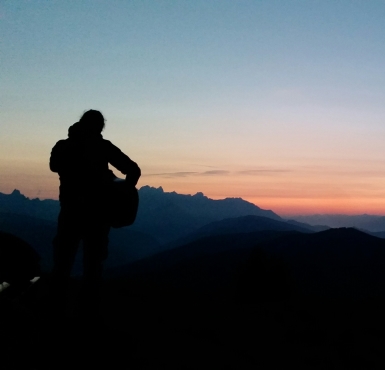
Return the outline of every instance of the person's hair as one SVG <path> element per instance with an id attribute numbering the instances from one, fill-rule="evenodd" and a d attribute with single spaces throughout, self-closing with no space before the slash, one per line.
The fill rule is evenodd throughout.
<path id="1" fill-rule="evenodd" d="M 94 110 L 91 109 L 83 113 L 82 117 L 80 118 L 79 122 L 86 127 L 88 131 L 91 131 L 97 133 L 101 133 L 103 130 L 105 126 L 105 121 L 104 117 L 100 111 Z"/>

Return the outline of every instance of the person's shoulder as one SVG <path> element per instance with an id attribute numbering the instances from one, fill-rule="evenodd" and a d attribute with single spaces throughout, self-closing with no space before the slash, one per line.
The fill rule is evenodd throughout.
<path id="1" fill-rule="evenodd" d="M 67 144 L 68 146 L 68 139 L 64 139 L 57 141 L 55 145 L 54 144 L 54 148 L 61 148 L 66 146 Z"/>
<path id="2" fill-rule="evenodd" d="M 107 140 L 109 139 L 102 138 L 102 142 L 106 145 L 108 145 L 112 144 L 111 141 Z"/>
<path id="3" fill-rule="evenodd" d="M 103 141 L 103 145 L 108 149 L 112 149 L 117 148 L 112 142 L 108 140 L 103 138 L 102 141 Z"/>
<path id="4" fill-rule="evenodd" d="M 68 137 L 67 139 L 62 139 L 58 141 L 57 141 L 56 145 L 66 145 L 64 144 L 69 142 L 69 141 Z"/>

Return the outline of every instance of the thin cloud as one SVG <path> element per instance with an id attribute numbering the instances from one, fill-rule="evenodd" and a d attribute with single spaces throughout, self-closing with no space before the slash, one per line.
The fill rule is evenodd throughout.
<path id="1" fill-rule="evenodd" d="M 196 172 L 172 172 L 168 173 L 163 173 L 147 174 L 141 175 L 145 177 L 148 176 L 158 177 L 173 178 L 184 177 L 191 176 L 199 173 Z"/>
<path id="2" fill-rule="evenodd" d="M 141 176 L 146 177 L 153 177 L 174 178 L 178 178 L 192 176 L 215 176 L 220 175 L 218 176 L 230 174 L 230 172 L 229 171 L 221 170 L 209 170 L 211 171 L 197 172 L 176 172 L 164 173 L 144 174 Z"/>
<path id="3" fill-rule="evenodd" d="M 226 175 L 230 173 L 229 171 L 223 170 L 213 170 L 209 171 L 206 171 L 202 173 L 200 174 L 202 175 L 206 175 L 204 176 L 209 175 L 207 176 L 216 175 Z"/>
<path id="4" fill-rule="evenodd" d="M 293 172 L 292 170 L 282 169 L 259 169 L 255 170 L 249 170 L 239 171 L 238 173 L 240 174 L 256 176 L 266 174 L 277 174 L 284 173 Z"/>
<path id="5" fill-rule="evenodd" d="M 209 165 L 204 165 L 200 164 L 192 163 L 192 165 L 201 167 L 212 168 L 216 168 L 219 166 Z"/>
<path id="6" fill-rule="evenodd" d="M 244 175 L 255 176 L 267 174 L 277 174 L 284 173 L 293 172 L 292 170 L 280 169 L 259 169 L 255 170 L 249 170 L 239 171 L 233 172 L 225 170 L 212 170 L 200 172 L 186 171 L 172 172 L 145 174 L 141 175 L 144 177 L 153 177 L 174 178 L 183 178 L 193 176 L 214 176 L 237 175 Z"/>

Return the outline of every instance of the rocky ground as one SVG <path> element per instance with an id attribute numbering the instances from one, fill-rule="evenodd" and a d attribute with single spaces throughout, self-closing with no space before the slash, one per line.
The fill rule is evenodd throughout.
<path id="1" fill-rule="evenodd" d="M 44 278 L 21 294 L 4 291 L 0 296 L 1 338 L 1 369 L 69 369 L 102 367 L 110 369 L 196 369 L 204 368 L 263 369 L 293 368 L 304 369 L 385 369 L 385 331 L 384 304 L 379 302 L 347 302 L 329 301 L 265 303 L 248 305 L 217 301 L 153 297 L 138 294 L 125 285 L 105 283 L 99 317 L 88 320 L 75 318 L 73 301 L 79 287 L 76 281 L 72 283 L 70 302 L 64 315 L 60 317 L 52 317 L 46 301 L 46 288 Z"/>

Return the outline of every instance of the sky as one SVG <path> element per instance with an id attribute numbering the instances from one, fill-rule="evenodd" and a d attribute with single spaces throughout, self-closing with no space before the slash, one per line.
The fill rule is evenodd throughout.
<path id="1" fill-rule="evenodd" d="M 81 0 L 52 1 L 0 0 L 0 192 L 9 193 L 16 188 L 29 197 L 58 199 L 59 178 L 48 169 L 50 151 L 58 140 L 66 138 L 68 128 L 88 109 L 99 109 L 107 120 L 103 136 L 116 145 L 141 167 L 143 174 L 137 186 L 149 185 L 184 194 L 202 193 L 211 198 L 239 197 L 284 216 L 317 213 L 374 214 L 385 215 L 385 0 L 267 0 L 121 1 Z"/>

